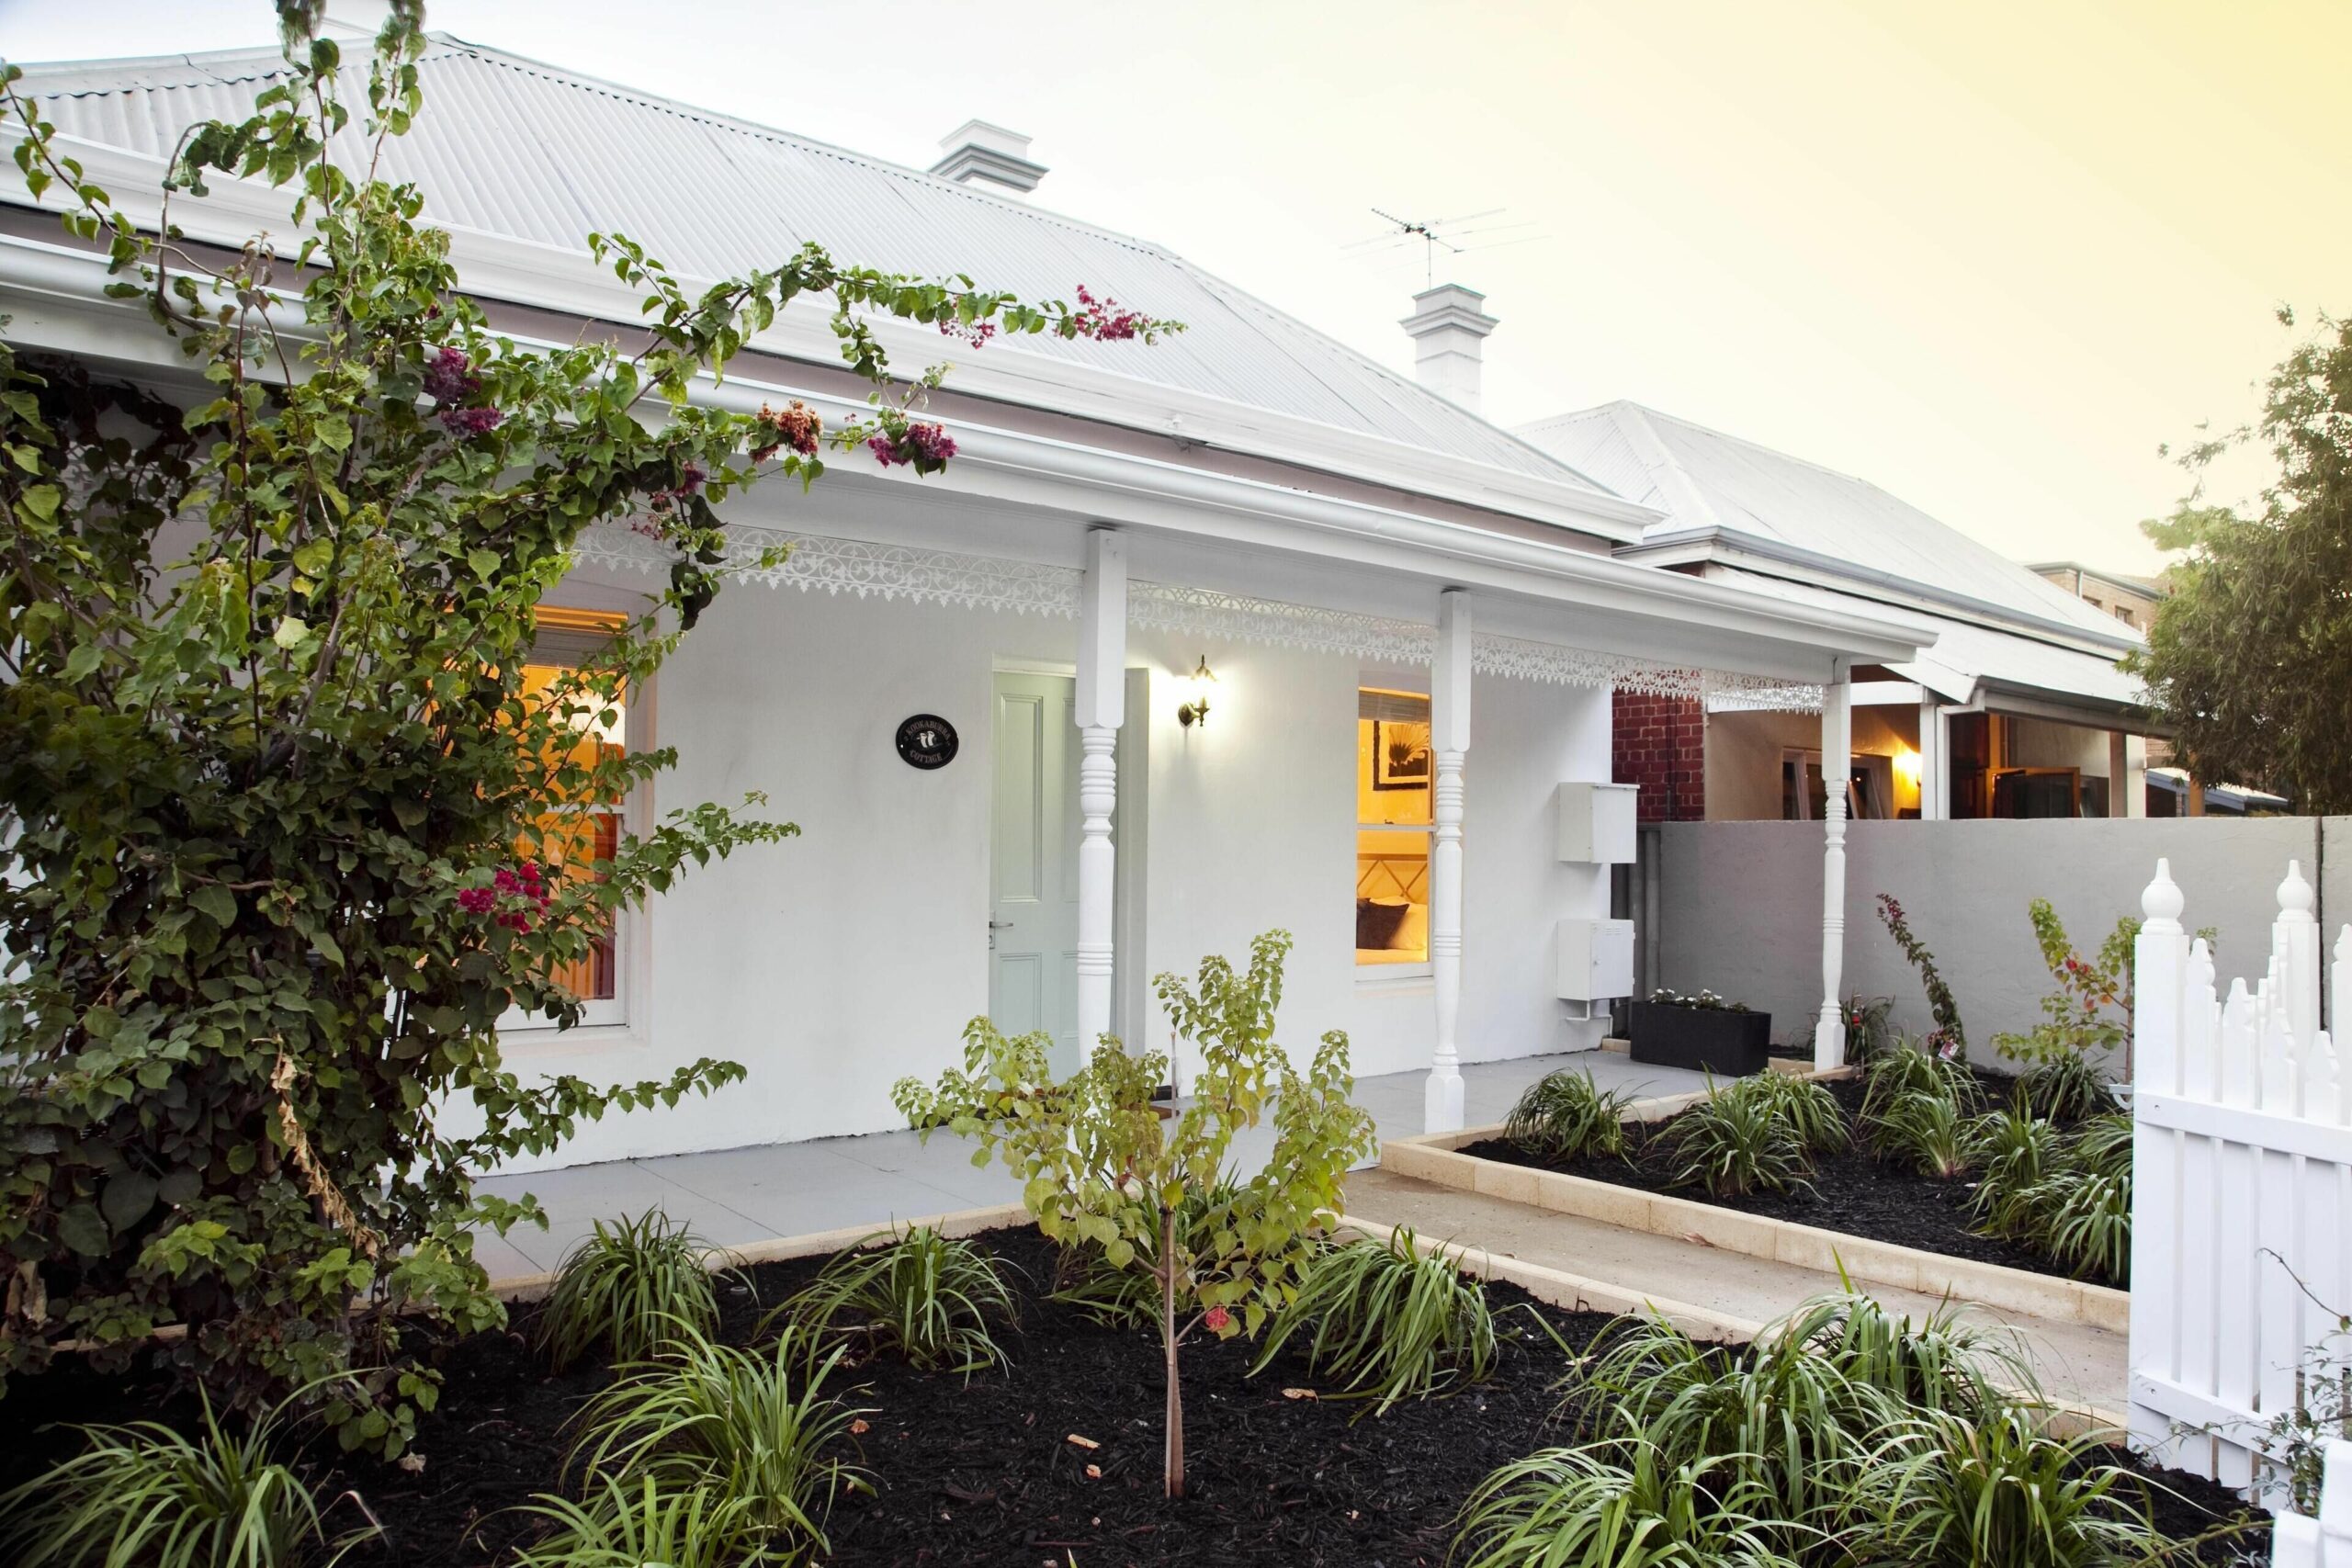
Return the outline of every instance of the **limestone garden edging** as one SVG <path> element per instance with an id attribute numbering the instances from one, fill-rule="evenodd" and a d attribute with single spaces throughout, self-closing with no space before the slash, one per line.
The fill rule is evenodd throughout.
<path id="1" fill-rule="evenodd" d="M 1825 1272 L 1843 1269 L 1849 1279 L 2123 1334 L 2130 1332 L 2130 1294 L 2126 1291 L 1931 1252 L 1602 1181 L 1483 1159 L 1456 1152 L 1466 1145 L 1503 1135 L 1499 1124 L 1384 1141 L 1380 1166 L 1394 1174 L 1647 1234 L 1686 1239 L 1725 1250 Z M 1705 1098 L 1698 1092 L 1638 1101 L 1629 1109 L 1632 1121 L 1662 1121 Z"/>

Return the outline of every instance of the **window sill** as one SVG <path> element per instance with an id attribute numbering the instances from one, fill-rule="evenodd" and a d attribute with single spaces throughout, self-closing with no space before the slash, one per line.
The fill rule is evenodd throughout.
<path id="1" fill-rule="evenodd" d="M 1355 980 L 1355 987 L 1358 992 L 1407 994 L 1430 990 L 1433 977 L 1433 965 L 1424 963 L 1390 965 L 1366 965 L 1359 968 Z"/>
<path id="2" fill-rule="evenodd" d="M 585 1024 L 565 1031 L 548 1024 L 501 1026 L 497 1032 L 501 1052 L 526 1051 L 559 1046 L 567 1050 L 608 1050 L 641 1047 L 646 1043 L 641 1034 L 629 1023 Z"/>

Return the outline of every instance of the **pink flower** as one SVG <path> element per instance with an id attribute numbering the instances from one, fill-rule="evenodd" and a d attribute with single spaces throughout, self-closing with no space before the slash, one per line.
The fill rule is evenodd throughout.
<path id="1" fill-rule="evenodd" d="M 752 447 L 752 456 L 755 461 L 763 461 L 781 446 L 788 446 L 803 456 L 816 456 L 822 429 L 821 418 L 799 400 L 794 400 L 785 411 L 775 411 L 763 403 L 756 418 L 774 433 L 775 440 Z"/>
<path id="2" fill-rule="evenodd" d="M 909 424 L 902 434 L 894 435 L 886 430 L 872 436 L 865 443 L 882 467 L 910 466 L 922 475 L 939 471 L 957 452 L 956 443 L 935 423 L 916 423 Z"/>
<path id="3" fill-rule="evenodd" d="M 1223 1305 L 1213 1305 L 1204 1312 L 1203 1321 L 1205 1326 L 1213 1332 L 1223 1333 L 1232 1321 L 1230 1313 Z"/>
<path id="4" fill-rule="evenodd" d="M 440 404 L 460 403 L 479 389 L 479 378 L 472 374 L 469 358 L 462 351 L 453 347 L 443 347 L 424 365 L 424 389 Z"/>
<path id="5" fill-rule="evenodd" d="M 439 421 L 452 435 L 463 439 L 486 434 L 494 429 L 503 422 L 503 412 L 495 408 L 444 408 L 438 414 Z"/>
<path id="6" fill-rule="evenodd" d="M 1141 313 L 1125 309 L 1106 296 L 1099 299 L 1081 283 L 1075 291 L 1083 309 L 1071 318 L 1078 335 L 1102 341 L 1121 341 L 1132 339 L 1151 324 Z"/>
<path id="7" fill-rule="evenodd" d="M 469 914 L 478 915 L 489 912 L 494 905 L 496 896 L 490 887 L 469 887 L 458 891 L 457 901 L 460 908 Z"/>

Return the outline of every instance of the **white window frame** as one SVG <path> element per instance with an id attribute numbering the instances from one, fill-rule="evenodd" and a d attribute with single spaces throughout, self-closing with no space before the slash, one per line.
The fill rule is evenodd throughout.
<path id="1" fill-rule="evenodd" d="M 626 907 L 615 912 L 613 998 L 582 1000 L 579 1022 L 566 1031 L 543 1015 L 510 1007 L 496 1025 L 503 1043 L 589 1045 L 632 1041 L 642 1030 L 645 1010 L 641 1000 L 650 994 L 650 912 Z M 623 704 L 623 747 L 634 755 L 653 749 L 653 682 L 650 679 L 631 688 Z M 621 801 L 617 814 L 623 834 L 642 834 L 650 810 L 650 787 L 640 785 Z M 555 657 L 543 646 L 532 649 L 528 663 L 576 663 L 578 659 Z M 604 613 L 604 606 L 582 605 L 573 607 Z"/>

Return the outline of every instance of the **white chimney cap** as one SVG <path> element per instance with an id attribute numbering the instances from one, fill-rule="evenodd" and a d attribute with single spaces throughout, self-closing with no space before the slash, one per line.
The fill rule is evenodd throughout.
<path id="1" fill-rule="evenodd" d="M 960 184 L 977 185 L 1014 194 L 1025 194 L 1035 189 L 1048 170 L 1027 156 L 1032 138 L 975 118 L 956 129 L 940 141 L 944 155 L 928 172 Z"/>
<path id="2" fill-rule="evenodd" d="M 1400 323 L 1416 343 L 1417 379 L 1426 388 L 1475 412 L 1478 410 L 1484 340 L 1499 322 L 1483 310 L 1484 295 L 1457 284 L 1435 286 L 1414 296 L 1415 311 Z"/>

